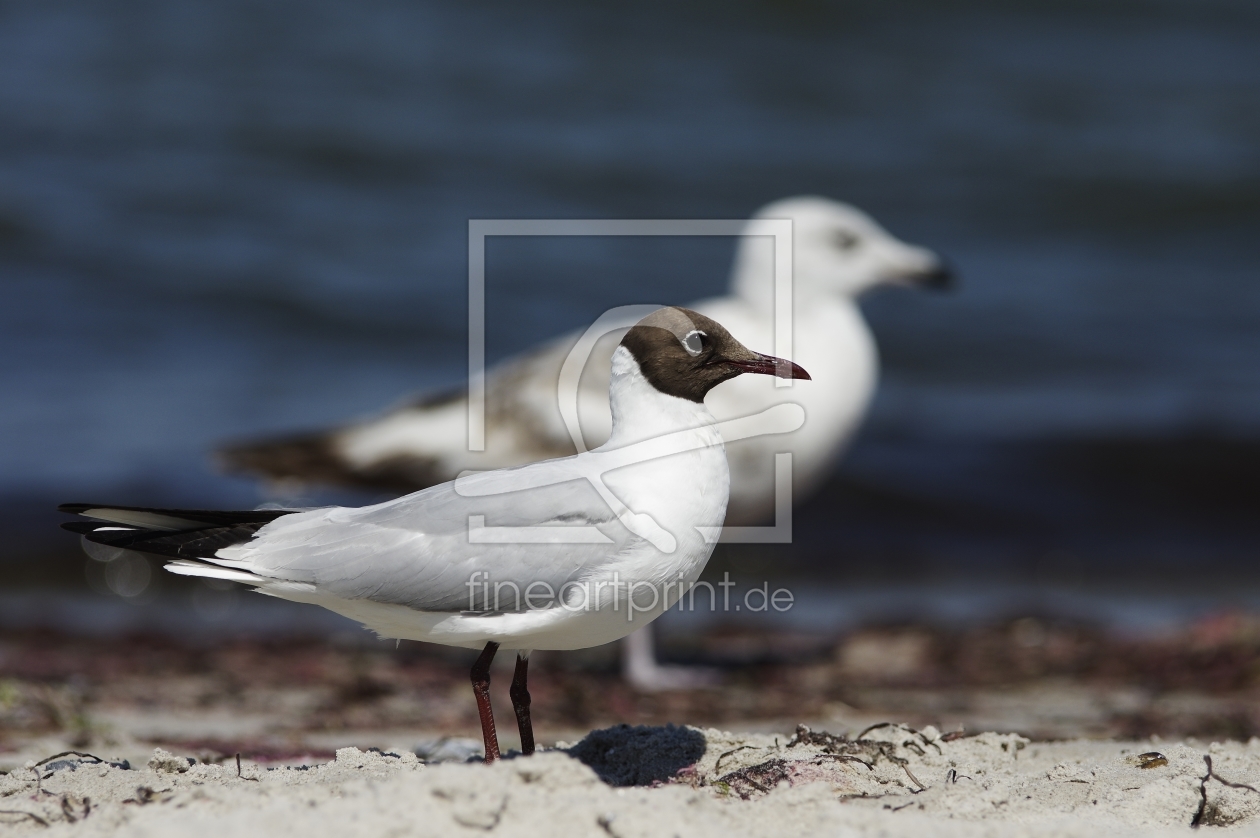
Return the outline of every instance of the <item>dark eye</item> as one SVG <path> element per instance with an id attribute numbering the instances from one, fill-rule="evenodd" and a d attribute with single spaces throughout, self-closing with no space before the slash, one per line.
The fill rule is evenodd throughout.
<path id="1" fill-rule="evenodd" d="M 703 351 L 706 346 L 708 341 L 708 337 L 704 332 L 697 330 L 693 330 L 681 339 L 682 344 L 685 350 L 693 357 L 697 356 Z"/>
<path id="2" fill-rule="evenodd" d="M 859 237 L 849 231 L 841 230 L 836 230 L 831 233 L 831 241 L 834 247 L 843 251 L 848 251 L 857 247 L 860 242 Z"/>

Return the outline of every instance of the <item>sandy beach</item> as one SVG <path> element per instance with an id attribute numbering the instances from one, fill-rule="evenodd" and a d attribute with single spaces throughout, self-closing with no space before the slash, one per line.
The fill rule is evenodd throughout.
<path id="1" fill-rule="evenodd" d="M 1260 832 L 1260 739 L 1254 738 L 1256 621 L 1242 614 L 1223 614 L 1158 638 L 1117 637 L 1082 625 L 1027 618 L 959 631 L 916 625 L 865 628 L 836 638 L 721 630 L 687 642 L 727 650 L 723 688 L 646 695 L 630 690 L 597 650 L 586 656 L 540 656 L 534 705 L 543 752 L 484 766 L 463 656 L 431 647 L 349 638 L 221 641 L 193 647 L 155 634 L 95 639 L 51 633 L 9 633 L 0 639 L 0 813 L 4 835 L 382 834 L 739 835 L 1157 835 L 1186 833 L 1196 826 Z M 506 702 L 506 673 L 497 670 L 493 687 L 504 747 L 517 745 Z"/>
<path id="2" fill-rule="evenodd" d="M 739 735 L 688 727 L 618 727 L 595 732 L 572 746 L 486 765 L 421 762 L 412 752 L 342 749 L 327 763 L 264 767 L 251 761 L 207 763 L 157 748 L 145 764 L 128 767 L 65 753 L 12 771 L 0 780 L 0 814 L 8 834 L 75 835 L 445 835 L 484 834 L 593 836 L 822 834 L 837 835 L 1174 835 L 1200 827 L 1239 827 L 1252 834 L 1260 806 L 1260 743 L 1031 741 L 1014 733 L 957 736 L 887 724 L 850 738 L 799 728 L 794 735 Z"/>

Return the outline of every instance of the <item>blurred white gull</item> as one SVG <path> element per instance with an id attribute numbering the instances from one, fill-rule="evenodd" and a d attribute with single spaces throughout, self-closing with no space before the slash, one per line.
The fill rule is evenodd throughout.
<path id="1" fill-rule="evenodd" d="M 822 485 L 863 419 L 877 383 L 877 347 L 856 303 L 862 293 L 881 285 L 947 287 L 953 278 L 942 260 L 931 251 L 899 241 L 858 208 L 819 197 L 794 197 L 768 204 L 754 218 L 793 220 L 793 313 L 791 358 L 811 371 L 820 386 L 780 388 L 763 376 L 741 376 L 714 389 L 707 403 L 719 421 L 757 412 L 786 401 L 803 405 L 807 422 L 793 434 L 747 438 L 726 447 L 732 480 L 726 525 L 760 524 L 774 515 L 775 453 L 792 453 L 793 497 L 798 503 Z M 556 398 L 560 369 L 581 335 L 574 332 L 488 369 L 485 385 L 485 450 L 468 451 L 467 391 L 463 388 L 411 401 L 382 414 L 330 430 L 252 441 L 223 448 L 219 460 L 230 471 L 255 473 L 275 482 L 281 491 L 316 483 L 406 492 L 449 480 L 464 471 L 502 468 L 576 453 Z M 694 302 L 688 307 L 723 324 L 744 345 L 774 347 L 773 239 L 763 235 L 740 237 L 728 295 Z M 582 437 L 588 449 L 604 443 L 612 429 L 607 393 L 609 361 L 623 329 L 598 340 L 581 373 L 577 411 Z M 694 670 L 656 665 L 648 629 L 628 638 L 622 665 L 629 682 L 644 690 L 696 685 L 706 678 Z"/>

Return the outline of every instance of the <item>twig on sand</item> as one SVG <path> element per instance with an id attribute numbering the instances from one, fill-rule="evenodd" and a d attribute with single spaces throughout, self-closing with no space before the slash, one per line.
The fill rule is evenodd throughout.
<path id="1" fill-rule="evenodd" d="M 861 741 L 867 734 L 874 730 L 885 727 L 903 727 L 900 724 L 892 722 L 881 722 L 869 726 L 860 732 L 854 739 L 854 741 Z M 911 733 L 918 733 L 912 730 Z"/>
<path id="2" fill-rule="evenodd" d="M 1209 780 L 1214 779 L 1228 787 L 1250 791 L 1256 793 L 1260 793 L 1258 789 L 1246 784 L 1227 781 L 1214 772 L 1211 756 L 1205 754 L 1204 759 L 1207 771 L 1201 780 L 1200 790 L 1201 800 L 1199 807 L 1191 823 L 1192 827 L 1197 828 L 1204 824 L 1208 811 L 1207 784 Z"/>
<path id="3" fill-rule="evenodd" d="M 35 768 L 65 756 L 76 756 L 82 758 L 89 758 L 94 760 L 98 763 L 103 763 L 107 761 L 98 756 L 88 753 L 71 750 L 58 753 L 48 757 L 35 763 Z"/>
<path id="4" fill-rule="evenodd" d="M 235 756 L 236 767 L 237 771 L 237 778 L 247 781 L 260 782 L 259 777 L 253 777 L 245 778 L 242 774 L 242 767 L 240 753 L 238 752 Z"/>
<path id="5" fill-rule="evenodd" d="M 756 749 L 756 746 L 750 745 L 744 745 L 727 751 L 720 755 L 717 760 L 714 767 L 715 774 L 720 768 L 721 763 L 723 759 L 737 752 L 748 749 Z"/>
<path id="6" fill-rule="evenodd" d="M 64 757 L 74 756 L 84 760 L 92 760 L 91 765 L 111 765 L 119 768 L 120 763 L 108 761 L 94 754 L 72 750 L 67 750 L 47 757 L 33 764 L 32 769 L 40 780 L 50 778 L 57 768 L 39 777 L 39 768 Z"/>
<path id="7" fill-rule="evenodd" d="M 918 779 L 909 768 L 907 763 L 903 762 L 902 761 L 901 766 L 910 779 L 918 786 L 920 791 L 925 791 L 928 787 L 919 780 Z"/>
<path id="8" fill-rule="evenodd" d="M 816 755 L 818 759 L 832 759 L 837 761 L 850 762 L 855 762 L 864 765 L 869 770 L 874 770 L 873 764 L 862 759 L 854 755 L 844 754 L 839 754 L 824 753 Z"/>
<path id="9" fill-rule="evenodd" d="M 17 810 L 0 810 L 0 815 L 15 815 L 29 818 L 41 826 L 48 827 L 49 825 L 48 821 L 32 812 Z"/>

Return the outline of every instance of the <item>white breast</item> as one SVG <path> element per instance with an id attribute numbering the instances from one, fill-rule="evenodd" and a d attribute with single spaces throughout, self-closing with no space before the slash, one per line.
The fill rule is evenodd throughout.
<path id="1" fill-rule="evenodd" d="M 715 425 L 715 420 L 707 405 L 660 393 L 645 379 L 631 354 L 620 346 L 613 354 L 610 400 L 614 431 L 609 440 L 593 452 L 596 456 L 615 456 L 616 452 L 630 448 L 641 453 L 634 464 L 608 472 L 607 484 L 636 513 L 652 515 L 683 545 L 704 562 L 712 545 L 704 546 L 697 527 L 720 526 L 725 517 L 730 488 L 730 478 L 724 445 Z M 681 447 L 688 449 L 683 453 L 672 453 Z"/>

